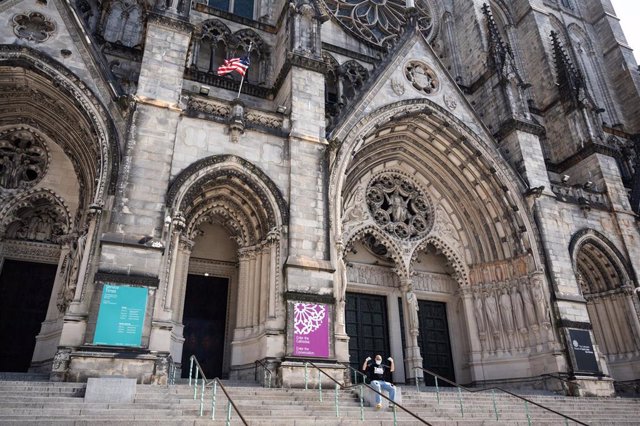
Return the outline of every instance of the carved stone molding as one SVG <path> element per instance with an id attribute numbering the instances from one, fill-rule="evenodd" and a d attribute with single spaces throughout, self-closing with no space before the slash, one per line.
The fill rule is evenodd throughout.
<path id="1" fill-rule="evenodd" d="M 61 247 L 56 244 L 26 241 L 7 240 L 0 244 L 2 248 L 0 252 L 0 256 L 5 258 L 42 263 L 57 264 L 60 258 Z"/>
<path id="2" fill-rule="evenodd" d="M 52 36 L 56 29 L 55 23 L 47 16 L 39 12 L 32 11 L 15 15 L 12 20 L 14 33 L 17 37 L 38 43 L 41 43 L 46 41 Z"/>
<path id="3" fill-rule="evenodd" d="M 399 279 L 393 268 L 380 266 L 352 263 L 347 263 L 347 278 L 349 283 L 366 284 L 392 288 L 399 287 Z"/>

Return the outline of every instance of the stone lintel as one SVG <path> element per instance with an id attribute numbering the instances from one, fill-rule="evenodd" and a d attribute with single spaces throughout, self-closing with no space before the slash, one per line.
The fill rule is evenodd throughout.
<path id="1" fill-rule="evenodd" d="M 285 264 L 285 268 L 295 268 L 328 272 L 333 273 L 335 272 L 335 268 L 330 261 L 322 260 L 315 259 L 303 256 L 289 256 Z"/>
<path id="2" fill-rule="evenodd" d="M 303 302 L 321 303 L 330 304 L 335 304 L 335 297 L 332 295 L 324 295 L 312 293 L 300 292 L 292 291 L 288 291 L 284 293 L 284 300 L 291 300 Z"/>

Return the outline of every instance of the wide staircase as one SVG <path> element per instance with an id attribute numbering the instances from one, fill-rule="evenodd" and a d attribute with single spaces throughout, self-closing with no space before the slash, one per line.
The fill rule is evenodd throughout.
<path id="1" fill-rule="evenodd" d="M 361 403 L 358 388 L 342 390 L 322 389 L 322 401 L 319 389 L 297 389 L 265 388 L 253 383 L 221 381 L 236 406 L 230 404 L 224 392 L 217 386 L 215 405 L 215 420 L 212 420 L 212 387 L 202 397 L 201 389 L 183 383 L 165 386 L 153 385 L 137 385 L 134 403 L 90 403 L 84 401 L 86 383 L 59 383 L 40 381 L 35 377 L 28 381 L 5 377 L 0 382 L 0 424 L 69 425 L 168 425 L 243 424 L 239 411 L 247 424 L 292 425 L 386 425 L 397 424 L 474 425 L 508 424 L 513 425 L 547 425 L 579 424 L 517 398 L 498 392 L 467 393 L 441 387 L 437 393 L 434 388 L 424 388 L 419 392 L 413 387 L 402 387 L 403 408 L 378 410 Z M 529 401 L 543 405 L 588 425 L 609 425 L 640 424 L 640 399 L 628 398 L 578 398 L 547 395 L 525 395 Z M 422 421 L 412 417 L 405 409 L 420 417 Z"/>

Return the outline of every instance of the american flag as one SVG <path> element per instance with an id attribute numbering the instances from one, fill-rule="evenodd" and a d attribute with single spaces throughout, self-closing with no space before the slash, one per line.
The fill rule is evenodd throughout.
<path id="1" fill-rule="evenodd" d="M 217 75 L 222 76 L 228 74 L 234 71 L 238 72 L 243 78 L 250 64 L 250 60 L 248 54 L 238 58 L 234 58 L 225 60 L 223 64 L 217 68 Z"/>

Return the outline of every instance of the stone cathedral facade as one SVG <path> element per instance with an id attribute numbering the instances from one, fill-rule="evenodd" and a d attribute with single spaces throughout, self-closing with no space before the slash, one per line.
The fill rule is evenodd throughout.
<path id="1" fill-rule="evenodd" d="M 75 381 L 102 375 L 137 377 L 142 383 L 165 383 L 174 366 L 185 375 L 193 353 L 211 377 L 253 378 L 256 370 L 270 369 L 281 386 L 300 385 L 306 360 L 311 358 L 347 381 L 348 369 L 377 352 L 396 358 L 395 382 L 412 383 L 428 369 L 463 384 L 559 388 L 558 376 L 570 380 L 573 393 L 610 395 L 618 387 L 640 383 L 640 236 L 637 215 L 640 209 L 640 74 L 609 0 L 157 0 L 4 0 L 0 7 L 0 160 L 0 371 L 49 371 L 53 380 Z M 299 321 L 326 325 L 326 352 L 301 354 L 296 346 Z M 222 61 L 247 54 L 252 62 L 241 86 L 240 75 L 217 76 Z"/>

